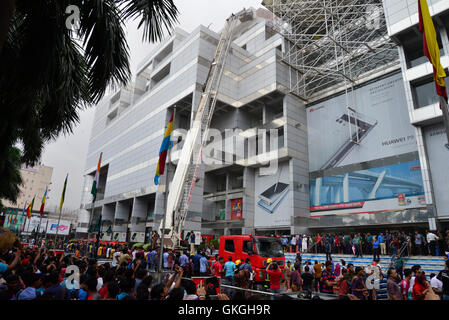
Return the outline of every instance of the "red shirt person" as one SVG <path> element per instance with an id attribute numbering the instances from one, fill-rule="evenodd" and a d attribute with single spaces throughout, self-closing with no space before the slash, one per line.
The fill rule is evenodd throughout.
<path id="1" fill-rule="evenodd" d="M 427 282 L 424 272 L 421 272 L 420 274 L 415 277 L 415 283 L 412 290 L 412 294 L 413 300 L 425 300 L 426 295 L 429 290 L 429 285 Z"/>
<path id="2" fill-rule="evenodd" d="M 223 264 L 223 257 L 220 257 L 219 260 L 217 260 L 213 263 L 212 268 L 213 272 L 215 277 L 220 277 L 222 276 Z"/>
<path id="3" fill-rule="evenodd" d="M 279 267 L 276 262 L 272 262 L 267 266 L 266 271 L 270 277 L 270 291 L 273 293 L 280 293 L 280 284 L 282 276 L 283 273 Z M 271 299 L 274 300 L 274 296 L 272 296 Z"/>

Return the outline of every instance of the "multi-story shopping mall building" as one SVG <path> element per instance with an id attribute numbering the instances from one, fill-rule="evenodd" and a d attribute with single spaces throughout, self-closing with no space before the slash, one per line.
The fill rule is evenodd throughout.
<path id="1" fill-rule="evenodd" d="M 249 233 L 259 234 L 316 232 L 326 230 L 391 228 L 399 227 L 424 228 L 449 220 L 449 207 L 445 195 L 449 157 L 436 94 L 432 87 L 432 68 L 422 55 L 422 35 L 417 30 L 417 12 L 406 0 L 338 1 L 263 1 L 265 9 L 252 10 L 251 18 L 243 19 L 235 29 L 217 96 L 217 103 L 211 125 L 215 134 L 205 152 L 215 163 L 209 161 L 201 166 L 184 230 L 214 235 Z M 101 213 L 103 238 L 135 242 L 148 241 L 149 231 L 157 229 L 165 210 L 166 175 L 172 178 L 184 140 L 184 134 L 191 126 L 216 49 L 220 36 L 202 25 L 189 34 L 179 28 L 143 60 L 131 84 L 104 98 L 97 106 L 86 164 L 85 181 L 77 231 L 81 235 L 87 233 L 90 222 L 97 221 Z M 440 35 L 443 64 L 447 69 L 449 62 L 448 18 L 449 2 L 432 0 L 428 2 Z M 167 172 L 156 186 L 153 182 L 165 128 L 174 111 L 173 147 Z M 99 190 L 94 204 L 90 192 L 99 156 L 103 152 Z"/>

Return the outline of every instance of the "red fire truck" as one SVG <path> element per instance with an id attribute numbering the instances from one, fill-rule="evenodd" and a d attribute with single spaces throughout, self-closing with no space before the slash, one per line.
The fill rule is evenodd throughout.
<path id="1" fill-rule="evenodd" d="M 255 282 L 260 284 L 264 282 L 266 278 L 265 270 L 268 264 L 267 261 L 270 258 L 277 263 L 279 267 L 283 270 L 285 265 L 285 258 L 280 238 L 258 236 L 250 235 L 235 235 L 221 236 L 219 243 L 219 256 L 224 258 L 226 262 L 231 255 L 233 261 L 241 260 L 243 262 L 248 258 L 250 259 L 251 265 L 255 273 Z"/>

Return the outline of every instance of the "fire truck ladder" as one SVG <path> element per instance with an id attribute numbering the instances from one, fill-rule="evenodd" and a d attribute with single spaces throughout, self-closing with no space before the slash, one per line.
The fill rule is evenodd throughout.
<path id="1" fill-rule="evenodd" d="M 192 126 L 187 135 L 171 185 L 170 191 L 168 195 L 166 213 L 166 222 L 164 240 L 165 244 L 172 247 L 179 246 L 181 240 L 181 233 L 185 222 L 201 163 L 202 155 L 202 149 L 206 144 L 208 140 L 208 132 L 216 104 L 218 91 L 228 54 L 232 41 L 233 29 L 238 22 L 241 13 L 229 17 L 221 35 L 213 61 L 209 71 L 197 111 L 196 112 Z M 160 235 L 163 227 L 159 226 Z"/>

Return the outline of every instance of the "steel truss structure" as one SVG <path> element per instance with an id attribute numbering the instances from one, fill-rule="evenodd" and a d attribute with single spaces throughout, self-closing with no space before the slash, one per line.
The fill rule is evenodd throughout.
<path id="1" fill-rule="evenodd" d="M 298 96 L 306 102 L 318 97 L 323 90 L 345 86 L 346 90 L 351 89 L 359 81 L 368 74 L 399 62 L 397 46 L 388 36 L 385 18 L 382 4 L 382 0 L 265 0 L 261 3 L 275 15 L 273 27 L 285 37 L 285 44 L 283 60 L 290 67 L 290 91 Z"/>

